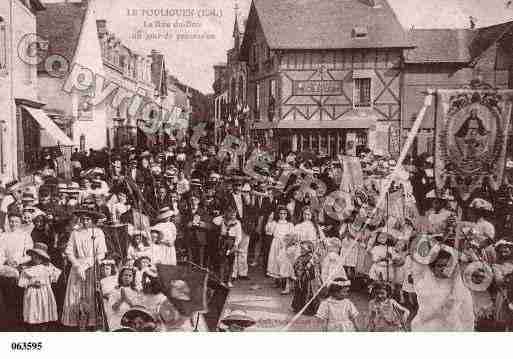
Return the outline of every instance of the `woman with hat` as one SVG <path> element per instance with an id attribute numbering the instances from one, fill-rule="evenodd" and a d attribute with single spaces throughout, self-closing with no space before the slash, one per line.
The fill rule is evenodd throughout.
<path id="1" fill-rule="evenodd" d="M 27 252 L 33 247 L 33 242 L 29 233 L 23 230 L 22 226 L 21 213 L 15 212 L 9 212 L 8 217 L 10 231 L 0 234 L 0 297 L 3 293 L 3 297 L 7 311 L 2 318 L 7 324 L 7 329 L 17 331 L 22 321 L 22 303 L 23 293 L 17 285 L 17 281 L 19 277 L 19 267 L 29 262 L 30 258 Z"/>
<path id="2" fill-rule="evenodd" d="M 27 267 L 22 270 L 18 283 L 20 287 L 25 289 L 23 301 L 23 320 L 33 329 L 38 331 L 47 330 L 49 324 L 58 321 L 57 305 L 51 285 L 52 283 L 56 283 L 61 273 L 62 272 L 51 264 L 47 245 L 43 243 L 35 243 L 33 248 L 28 250 L 27 254 L 32 258 Z"/>
<path id="3" fill-rule="evenodd" d="M 430 263 L 426 264 L 421 263 L 417 260 L 413 261 L 412 275 L 414 288 L 418 298 L 418 311 L 411 323 L 412 331 L 424 332 L 429 331 L 474 331 L 475 325 L 474 301 L 471 291 L 464 283 L 459 264 L 459 254 L 451 247 L 443 245 L 433 247 L 431 251 L 433 256 L 429 255 Z"/>
<path id="4" fill-rule="evenodd" d="M 160 234 L 158 242 L 154 244 L 154 253 L 157 258 L 154 258 L 154 262 L 169 265 L 176 265 L 177 261 L 176 250 L 175 246 L 177 231 L 176 227 L 172 220 L 175 214 L 169 207 L 165 207 L 160 210 L 156 219 L 157 223 L 152 229 L 159 232 Z"/>
<path id="5" fill-rule="evenodd" d="M 82 226 L 75 228 L 71 234 L 64 253 L 71 264 L 71 270 L 69 274 L 62 316 L 62 324 L 69 327 L 94 327 L 98 324 L 97 321 L 95 290 L 97 278 L 92 267 L 103 260 L 107 251 L 104 232 L 95 225 L 99 220 L 104 218 L 103 215 L 97 212 L 86 210 L 78 210 L 73 213 L 79 218 Z"/>

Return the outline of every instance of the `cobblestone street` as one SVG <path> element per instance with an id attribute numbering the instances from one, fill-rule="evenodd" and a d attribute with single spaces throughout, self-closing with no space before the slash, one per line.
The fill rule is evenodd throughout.
<path id="1" fill-rule="evenodd" d="M 285 327 L 294 316 L 290 306 L 292 299 L 292 294 L 285 296 L 280 294 L 280 289 L 276 288 L 272 279 L 264 276 L 261 269 L 252 268 L 249 281 L 238 281 L 234 283 L 234 287 L 231 291 L 226 303 L 223 316 L 233 310 L 243 310 L 257 322 L 255 326 L 247 329 L 247 331 L 278 331 Z M 306 316 L 302 316 L 291 326 L 290 331 L 298 331 L 302 332 L 315 331 L 319 331 L 321 328 L 319 321 L 314 318 Z M 366 324 L 368 299 L 365 295 L 359 292 L 351 292 L 350 298 L 359 310 L 360 314 L 358 321 L 361 328 Z"/>

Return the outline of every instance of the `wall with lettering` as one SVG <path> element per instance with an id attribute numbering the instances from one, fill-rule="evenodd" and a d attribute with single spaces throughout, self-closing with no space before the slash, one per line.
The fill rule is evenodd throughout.
<path id="1" fill-rule="evenodd" d="M 281 105 L 281 120 L 342 120 L 355 117 L 353 102 L 354 78 L 368 76 L 371 80 L 372 114 L 381 120 L 391 121 L 399 123 L 401 99 L 400 92 L 400 82 L 402 54 L 400 50 L 386 50 L 372 49 L 370 50 L 322 51 L 291 51 L 282 53 L 280 61 Z"/>

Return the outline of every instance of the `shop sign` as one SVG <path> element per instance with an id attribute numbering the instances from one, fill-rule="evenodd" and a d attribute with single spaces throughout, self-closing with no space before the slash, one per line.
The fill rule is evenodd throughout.
<path id="1" fill-rule="evenodd" d="M 343 81 L 337 81 L 331 80 L 327 81 L 311 80 L 306 81 L 293 81 L 293 95 L 301 96 L 324 95 L 343 95 Z"/>

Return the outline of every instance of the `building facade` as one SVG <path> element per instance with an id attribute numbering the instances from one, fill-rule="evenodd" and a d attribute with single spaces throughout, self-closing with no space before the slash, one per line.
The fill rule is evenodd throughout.
<path id="1" fill-rule="evenodd" d="M 251 7 L 241 51 L 241 59 L 247 61 L 249 69 L 247 92 L 253 126 L 253 136 L 261 142 L 272 142 L 282 154 L 291 151 L 311 151 L 321 154 L 330 155 L 357 150 L 357 146 L 381 146 L 375 133 L 383 127 L 400 127 L 401 113 L 403 55 L 404 50 L 411 47 L 406 35 L 387 2 L 383 0 L 369 1 L 360 0 L 323 2 L 301 6 L 291 1 L 283 0 L 276 3 L 266 0 L 254 0 Z M 277 21 L 280 16 L 289 16 L 291 10 L 296 15 L 294 21 Z"/>
<path id="2" fill-rule="evenodd" d="M 107 145 L 110 147 L 117 147 L 126 144 L 137 144 L 138 139 L 137 122 L 137 117 L 129 116 L 128 111 L 130 100 L 134 94 L 138 94 L 145 98 L 152 99 L 156 98 L 155 85 L 152 78 L 152 57 L 135 52 L 127 46 L 113 33 L 108 31 L 107 20 L 100 19 L 96 21 L 97 33 L 101 48 L 101 56 L 106 79 L 123 87 L 123 93 L 118 96 L 115 103 L 120 105 L 106 107 L 107 118 L 110 119 L 107 129 Z M 140 142 L 146 139 L 139 139 Z"/>
<path id="3" fill-rule="evenodd" d="M 478 79 L 498 89 L 512 88 L 513 71 L 513 23 L 505 23 L 483 28 L 475 28 L 473 23 L 468 29 L 403 29 L 387 0 L 338 0 L 326 2 L 299 4 L 291 0 L 253 0 L 250 10 L 239 55 L 239 63 L 247 63 L 246 100 L 250 108 L 252 136 L 260 142 L 271 144 L 282 153 L 307 150 L 326 155 L 357 152 L 358 148 L 367 147 L 379 154 L 397 156 L 422 105 L 428 89 L 462 88 L 469 85 L 472 80 Z M 433 151 L 435 111 L 432 106 L 427 112 L 413 150 L 418 153 Z M 233 86 L 226 86 L 229 98 Z"/>
<path id="4" fill-rule="evenodd" d="M 40 53 L 44 51 L 47 44 L 36 37 L 38 15 L 46 9 L 39 0 L 5 0 L 0 2 L 0 105 L 3 110 L 0 116 L 0 171 L 4 180 L 8 181 L 29 176 L 39 165 L 42 154 L 42 148 L 56 145 L 69 146 L 71 141 L 48 116 L 44 110 L 47 103 L 43 97 L 39 96 L 38 88 L 42 85 L 37 75 L 37 64 Z"/>
<path id="5" fill-rule="evenodd" d="M 109 130 L 111 126 L 106 111 L 106 105 L 91 106 L 90 100 L 94 97 L 94 90 L 93 85 L 85 91 L 64 91 L 64 85 L 68 79 L 69 73 L 76 65 L 85 68 L 95 76 L 106 76 L 102 60 L 102 52 L 96 29 L 96 23 L 97 15 L 95 7 L 95 0 L 84 0 L 80 2 L 66 2 L 47 4 L 45 10 L 38 13 L 38 28 L 37 34 L 48 42 L 48 54 L 54 54 L 62 56 L 69 67 L 69 72 L 57 77 L 41 64 L 38 69 L 39 85 L 39 95 L 51 113 L 56 114 L 60 117 L 61 121 L 69 124 L 71 137 L 73 146 L 83 150 L 94 149 L 100 149 L 108 146 Z"/>
<path id="6" fill-rule="evenodd" d="M 477 79 L 497 89 L 507 89 L 513 87 L 513 22 L 483 28 L 455 29 L 413 29 L 409 31 L 409 38 L 417 47 L 406 52 L 405 57 L 404 82 L 404 105 L 402 109 L 403 125 L 403 138 L 405 138 L 423 104 L 427 89 L 443 89 L 462 88 L 469 85 L 471 81 Z M 426 111 L 420 132 L 413 146 L 413 152 L 419 154 L 424 152 L 433 153 L 434 145 L 435 111 L 433 105 Z"/>

